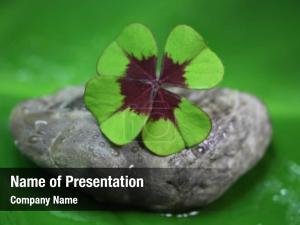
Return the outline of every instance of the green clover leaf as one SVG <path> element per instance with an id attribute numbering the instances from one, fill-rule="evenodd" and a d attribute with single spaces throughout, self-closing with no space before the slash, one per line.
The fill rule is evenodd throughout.
<path id="1" fill-rule="evenodd" d="M 140 24 L 131 24 L 125 28 L 114 42 L 107 47 L 97 63 L 97 70 L 98 74 L 87 83 L 84 98 L 85 104 L 98 121 L 101 130 L 108 139 L 118 145 L 130 144 L 141 132 L 144 145 L 155 154 L 164 156 L 178 152 L 187 147 L 191 147 L 201 142 L 208 136 L 212 125 L 209 116 L 198 107 L 186 99 L 166 90 L 164 86 L 171 86 L 195 89 L 205 89 L 213 87 L 223 79 L 223 66 L 216 54 L 209 49 L 200 35 L 190 27 L 185 25 L 180 25 L 174 28 L 168 37 L 160 74 L 156 75 L 157 47 L 153 36 L 149 29 Z"/>

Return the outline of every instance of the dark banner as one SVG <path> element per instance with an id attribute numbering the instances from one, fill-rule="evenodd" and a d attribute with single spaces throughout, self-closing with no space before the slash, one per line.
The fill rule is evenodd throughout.
<path id="1" fill-rule="evenodd" d="M 171 192 L 190 191 L 183 188 L 200 185 L 201 181 L 198 180 L 199 173 L 206 172 L 195 169 L 163 169 L 117 168 L 113 169 L 103 168 L 86 168 L 82 169 L 76 168 L 55 169 L 25 168 L 15 169 L 2 168 L 0 171 L 0 182 L 1 186 L 0 197 L 0 211 L 7 210 L 11 211 L 17 210 L 93 210 L 117 208 L 119 209 L 131 207 L 142 207 L 146 205 L 157 205 L 158 208 L 160 204 L 173 201 Z"/>

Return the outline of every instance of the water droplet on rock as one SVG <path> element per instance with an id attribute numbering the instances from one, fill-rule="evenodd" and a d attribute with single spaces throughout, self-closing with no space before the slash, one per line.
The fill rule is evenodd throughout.
<path id="1" fill-rule="evenodd" d="M 199 153 L 203 153 L 204 149 L 204 147 L 200 146 L 199 147 L 197 150 Z"/>
<path id="2" fill-rule="evenodd" d="M 102 141 L 99 143 L 100 147 L 105 147 L 105 143 Z"/>
<path id="3" fill-rule="evenodd" d="M 47 121 L 43 120 L 36 120 L 34 123 L 35 130 L 36 130 L 39 135 L 44 135 L 46 134 L 45 130 L 44 130 L 48 123 Z"/>
<path id="4" fill-rule="evenodd" d="M 74 126 L 70 126 L 67 130 L 67 132 L 71 133 L 72 132 L 75 130 L 75 126 L 73 125 Z"/>
<path id="5" fill-rule="evenodd" d="M 114 149 L 111 149 L 111 152 L 113 156 L 119 156 L 120 153 L 118 153 L 120 152 Z"/>
<path id="6" fill-rule="evenodd" d="M 88 150 L 93 151 L 94 150 L 94 146 L 92 145 L 88 145 Z"/>
<path id="7" fill-rule="evenodd" d="M 142 155 L 139 154 L 138 157 L 138 161 L 141 162 L 143 161 L 143 159 Z"/>
<path id="8" fill-rule="evenodd" d="M 100 135 L 96 134 L 94 135 L 93 136 L 94 140 L 95 139 L 99 138 L 99 136 Z"/>
<path id="9" fill-rule="evenodd" d="M 47 132 L 43 130 L 39 130 L 37 133 L 40 135 L 45 135 L 46 133 Z"/>
<path id="10" fill-rule="evenodd" d="M 139 151 L 139 147 L 137 146 L 135 146 L 131 148 L 131 150 L 134 154 L 135 153 Z"/>
<path id="11" fill-rule="evenodd" d="M 35 136 L 31 136 L 28 138 L 28 142 L 31 144 L 34 144 L 38 142 L 39 141 L 39 137 Z"/>
<path id="12" fill-rule="evenodd" d="M 234 131 L 234 123 L 231 121 L 229 124 L 229 130 L 230 132 Z"/>
<path id="13" fill-rule="evenodd" d="M 43 120 L 36 120 L 35 123 L 36 128 L 37 127 L 41 125 L 46 125 L 49 123 L 47 121 Z"/>

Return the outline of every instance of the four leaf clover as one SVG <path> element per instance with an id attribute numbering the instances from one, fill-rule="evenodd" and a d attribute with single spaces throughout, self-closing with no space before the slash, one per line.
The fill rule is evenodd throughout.
<path id="1" fill-rule="evenodd" d="M 171 32 L 167 40 L 161 70 L 157 75 L 157 47 L 153 36 L 149 29 L 140 24 L 131 24 L 124 29 L 114 42 L 107 47 L 97 63 L 97 69 L 98 75 L 91 79 L 86 85 L 84 100 L 87 107 L 98 121 L 101 131 L 110 141 L 118 145 L 130 144 L 140 133 L 144 144 L 149 150 L 158 155 L 169 155 L 180 151 L 186 147 L 191 147 L 201 142 L 208 136 L 212 125 L 209 116 L 198 107 L 186 99 L 166 89 L 170 86 L 194 89 L 207 89 L 213 87 L 223 79 L 223 66 L 216 54 L 209 49 L 200 35 L 190 27 L 185 25 L 178 25 Z"/>

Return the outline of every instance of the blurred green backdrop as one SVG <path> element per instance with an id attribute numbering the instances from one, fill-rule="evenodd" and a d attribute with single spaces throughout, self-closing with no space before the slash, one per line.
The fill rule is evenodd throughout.
<path id="1" fill-rule="evenodd" d="M 9 130 L 9 114 L 13 107 L 20 101 L 27 98 L 48 94 L 67 85 L 82 84 L 95 74 L 95 63 L 104 47 L 112 41 L 124 26 L 132 22 L 141 22 L 153 30 L 161 50 L 168 34 L 175 25 L 184 23 L 193 27 L 202 34 L 212 49 L 220 56 L 225 66 L 225 79 L 221 85 L 257 95 L 267 104 L 272 120 L 274 134 L 273 140 L 265 158 L 253 169 L 243 177 L 222 197 L 214 203 L 200 210 L 197 215 L 183 218 L 179 215 L 167 217 L 154 213 L 130 211 L 126 212 L 107 211 L 95 212 L 0 212 L 0 225 L 31 224 L 51 225 L 56 224 L 146 224 L 177 224 L 268 225 L 300 225 L 300 139 L 298 135 L 300 128 L 300 65 L 299 61 L 300 43 L 300 2 L 295 0 L 272 0 L 257 1 L 233 0 L 215 1 L 209 0 L 105 1 L 79 1 L 75 0 L 27 1 L 1 0 L 0 5 L 0 151 L 0 167 L 18 167 L 34 165 L 22 156 L 14 145 Z"/>

